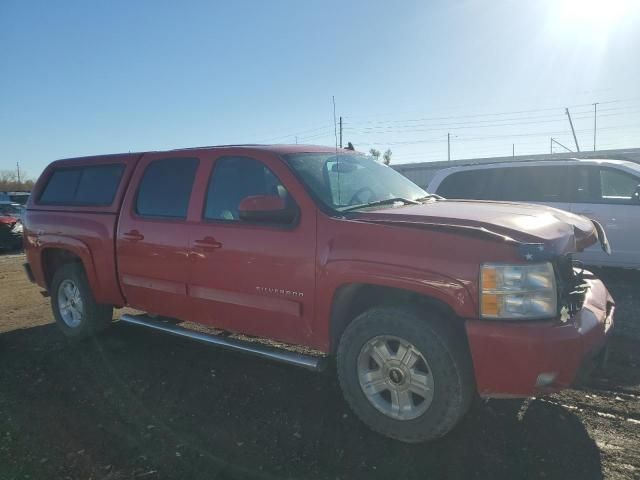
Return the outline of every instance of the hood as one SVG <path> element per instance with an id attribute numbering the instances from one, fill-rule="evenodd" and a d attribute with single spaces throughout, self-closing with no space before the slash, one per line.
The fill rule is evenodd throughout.
<path id="1" fill-rule="evenodd" d="M 408 205 L 360 212 L 356 218 L 361 221 L 390 224 L 409 227 L 452 231 L 485 236 L 508 242 L 520 244 L 541 243 L 557 254 L 562 254 L 580 251 L 598 241 L 598 232 L 592 220 L 565 211 L 541 205 L 488 201 L 438 200 L 416 205 Z"/>

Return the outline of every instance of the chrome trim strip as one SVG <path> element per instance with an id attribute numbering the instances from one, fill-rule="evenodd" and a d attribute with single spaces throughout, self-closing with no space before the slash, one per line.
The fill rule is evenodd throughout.
<path id="1" fill-rule="evenodd" d="M 122 282 L 125 286 L 141 288 L 173 294 L 186 296 L 187 292 L 186 284 L 184 283 L 167 280 L 157 279 L 127 274 L 123 274 L 121 277 Z"/>
<path id="2" fill-rule="evenodd" d="M 290 298 L 286 298 L 270 296 L 255 293 L 249 294 L 205 287 L 197 285 L 192 285 L 189 290 L 189 295 L 194 298 L 213 302 L 217 302 L 268 311 L 298 317 L 302 317 L 302 303 Z"/>
<path id="3" fill-rule="evenodd" d="M 146 327 L 174 335 L 189 338 L 198 341 L 218 346 L 222 348 L 249 354 L 262 358 L 278 362 L 285 363 L 314 371 L 322 371 L 326 366 L 326 357 L 317 357 L 283 350 L 279 350 L 254 343 L 240 340 L 202 333 L 171 324 L 155 320 L 145 316 L 136 316 L 125 314 L 120 317 L 120 321 L 131 324 Z"/>

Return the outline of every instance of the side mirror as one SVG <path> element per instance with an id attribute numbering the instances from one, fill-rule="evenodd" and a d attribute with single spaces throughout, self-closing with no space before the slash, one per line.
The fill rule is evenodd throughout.
<path id="1" fill-rule="evenodd" d="M 285 224 L 290 224 L 295 220 L 297 213 L 295 210 L 287 206 L 285 200 L 275 195 L 257 195 L 246 197 L 240 202 L 238 210 L 240 219 L 244 221 Z"/>

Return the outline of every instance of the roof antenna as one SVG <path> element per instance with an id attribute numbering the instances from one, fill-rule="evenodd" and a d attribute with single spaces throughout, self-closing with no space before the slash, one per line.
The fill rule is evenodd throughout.
<path id="1" fill-rule="evenodd" d="M 337 170 L 338 192 L 338 205 L 341 205 L 341 200 L 340 177 L 339 157 L 338 152 L 338 139 L 336 117 L 336 111 L 335 96 L 332 96 L 333 110 L 334 131 L 335 143 L 336 166 Z"/>

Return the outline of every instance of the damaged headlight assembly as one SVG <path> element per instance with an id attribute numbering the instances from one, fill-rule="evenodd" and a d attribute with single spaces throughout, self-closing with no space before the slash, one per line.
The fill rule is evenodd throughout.
<path id="1" fill-rule="evenodd" d="M 505 264 L 489 263 L 481 265 L 480 278 L 480 314 L 483 319 L 536 319 L 551 318 L 557 315 L 557 288 L 553 265 L 549 262 L 526 264 Z"/>

